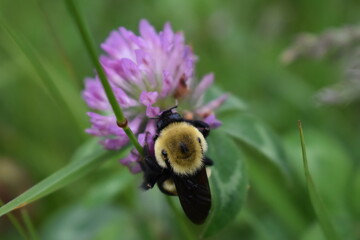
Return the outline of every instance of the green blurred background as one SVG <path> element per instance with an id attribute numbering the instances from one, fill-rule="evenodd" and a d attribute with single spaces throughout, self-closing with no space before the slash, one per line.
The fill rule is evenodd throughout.
<path id="1" fill-rule="evenodd" d="M 360 106 L 358 101 L 332 106 L 319 106 L 314 96 L 322 88 L 336 83 L 343 79 L 347 67 L 343 58 L 332 56 L 321 60 L 303 59 L 287 66 L 280 59 L 281 55 L 292 43 L 298 33 L 307 32 L 319 34 L 328 29 L 358 24 L 360 20 L 360 0 L 277 1 L 254 0 L 238 1 L 203 0 L 199 1 L 184 0 L 134 1 L 88 1 L 82 0 L 78 3 L 98 47 L 105 40 L 111 30 L 123 26 L 137 33 L 139 20 L 145 18 L 159 30 L 166 21 L 172 22 L 174 30 L 185 32 L 186 42 L 191 45 L 199 58 L 196 73 L 199 77 L 209 72 L 214 72 L 216 85 L 240 98 L 248 104 L 249 110 L 277 133 L 287 153 L 292 175 L 292 184 L 285 183 L 268 165 L 254 166 L 249 163 L 250 177 L 257 178 L 252 185 L 251 179 L 248 201 L 235 221 L 212 239 L 322 239 L 323 237 L 308 198 L 303 173 L 297 127 L 297 119 L 303 121 L 309 154 L 310 166 L 316 184 L 337 227 L 347 239 L 360 239 L 360 171 L 358 159 L 360 155 Z M 31 44 L 68 102 L 77 109 L 76 123 L 60 108 L 23 54 L 10 38 L 1 30 L 0 38 L 0 196 L 6 202 L 66 164 L 74 152 L 88 136 L 79 130 L 89 126 L 86 114 L 87 108 L 80 96 L 85 76 L 94 76 L 94 71 L 77 31 L 63 1 L 20 1 L 0 0 L 1 19 L 26 42 Z M 141 176 L 132 176 L 117 163 L 108 163 L 86 177 L 28 207 L 39 235 L 44 239 L 179 239 L 172 213 L 157 190 L 145 194 L 137 192 Z M 19 239 L 19 235 L 3 217 L 0 221 L 0 239 Z"/>

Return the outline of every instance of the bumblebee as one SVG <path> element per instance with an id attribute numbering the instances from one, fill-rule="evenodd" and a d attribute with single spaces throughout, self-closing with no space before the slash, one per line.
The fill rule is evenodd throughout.
<path id="1" fill-rule="evenodd" d="M 157 121 L 157 132 L 154 138 L 154 147 L 153 152 L 146 143 L 144 149 L 145 156 L 141 164 L 144 175 L 144 180 L 141 186 L 145 190 L 151 189 L 156 183 L 161 191 L 167 195 L 178 196 L 182 207 L 186 215 L 193 223 L 198 224 L 204 223 L 209 213 L 211 206 L 211 195 L 206 167 L 213 165 L 213 161 L 204 155 L 208 147 L 205 138 L 209 135 L 210 129 L 209 125 L 203 121 L 193 120 L 186 120 L 178 113 L 173 111 L 176 106 L 161 113 Z"/>

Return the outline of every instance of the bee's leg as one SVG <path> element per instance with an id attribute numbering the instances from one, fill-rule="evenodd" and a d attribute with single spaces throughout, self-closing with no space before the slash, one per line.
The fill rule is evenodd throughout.
<path id="1" fill-rule="evenodd" d="M 210 130 L 210 126 L 206 123 L 202 121 L 198 120 L 187 120 L 185 121 L 191 124 L 195 127 L 202 133 L 205 138 L 209 135 Z"/>
<path id="2" fill-rule="evenodd" d="M 147 190 L 153 187 L 159 179 L 161 177 L 163 170 L 158 164 L 154 156 L 150 153 L 148 144 L 147 143 L 147 135 L 146 136 L 144 150 L 144 156 L 143 160 L 139 163 L 144 173 L 144 178 L 143 182 L 141 186 L 142 189 Z"/>
<path id="3" fill-rule="evenodd" d="M 144 179 L 142 185 L 141 183 L 141 188 L 145 190 L 151 189 L 154 186 L 161 176 L 163 171 L 163 169 L 159 166 L 154 158 L 154 157 L 148 155 L 144 157 L 143 161 L 140 162 L 141 167 L 144 173 Z"/>
<path id="4" fill-rule="evenodd" d="M 205 157 L 203 161 L 206 167 L 207 166 L 212 166 L 214 164 L 212 160 L 210 158 L 206 157 Z"/>

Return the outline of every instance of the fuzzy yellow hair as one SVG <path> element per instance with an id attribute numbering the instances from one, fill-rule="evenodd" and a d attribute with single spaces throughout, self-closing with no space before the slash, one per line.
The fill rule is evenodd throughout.
<path id="1" fill-rule="evenodd" d="M 173 194 L 176 195 L 177 195 L 177 192 L 176 187 L 174 183 L 173 179 L 169 178 L 171 179 L 168 179 L 164 181 L 162 186 L 164 190 L 168 191 L 168 192 Z"/>
<path id="2" fill-rule="evenodd" d="M 204 154 L 207 150 L 207 144 L 201 132 L 196 128 L 188 123 L 184 122 L 176 122 L 170 124 L 165 128 L 161 131 L 155 143 L 155 156 L 158 163 L 162 168 L 167 168 L 165 161 L 165 159 L 168 159 L 170 165 L 175 173 L 182 175 L 190 175 L 195 173 L 199 169 L 203 166 L 203 160 Z M 181 151 L 181 144 L 186 147 L 186 152 Z M 167 155 L 166 157 L 161 153 L 166 150 Z"/>

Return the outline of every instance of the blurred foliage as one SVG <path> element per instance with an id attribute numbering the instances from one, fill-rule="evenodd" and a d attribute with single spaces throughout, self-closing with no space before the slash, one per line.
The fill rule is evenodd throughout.
<path id="1" fill-rule="evenodd" d="M 310 172 L 332 220 L 342 239 L 360 239 L 360 148 L 359 101 L 333 106 L 317 106 L 314 96 L 319 90 L 340 81 L 346 66 L 335 57 L 319 60 L 301 59 L 286 67 L 280 60 L 281 53 L 288 48 L 299 33 L 308 32 L 318 35 L 328 29 L 359 24 L 360 1 L 354 0 L 287 1 L 283 0 L 271 1 L 260 0 L 230 1 L 210 0 L 189 1 L 162 0 L 154 1 L 90 1 L 80 0 L 79 5 L 98 46 L 113 29 L 123 26 L 136 32 L 139 19 L 146 18 L 159 29 L 167 21 L 171 22 L 174 29 L 183 31 L 198 57 L 197 75 L 214 72 L 217 86 L 244 100 L 246 104 L 233 99 L 233 103 L 239 107 L 235 115 L 242 115 L 232 119 L 225 105 L 220 118 L 223 122 L 234 120 L 223 128 L 230 134 L 232 128 L 237 128 L 236 119 L 244 118 L 239 122 L 240 136 L 232 135 L 233 139 L 244 152 L 250 182 L 247 200 L 235 221 L 209 239 L 289 239 L 315 240 L 324 238 L 307 193 L 296 124 L 299 118 L 303 122 L 307 148 Z M 0 157 L 0 194 L 8 200 L 19 194 L 30 184 L 36 183 L 68 164 L 74 152 L 88 136 L 80 133 L 78 128 L 56 103 L 30 63 L 13 41 L 1 30 L 0 39 Z M 173 213 L 158 190 L 144 192 L 138 191 L 141 175 L 132 176 L 114 160 L 102 165 L 85 177 L 30 206 L 30 214 L 41 239 L 183 239 Z M 87 109 L 80 95 L 84 77 L 93 75 L 93 69 L 76 29 L 62 1 L 21 1 L 0 0 L 0 18 L 25 42 L 29 43 L 66 99 L 76 111 L 76 119 L 84 129 L 88 126 L 86 114 Z M 0 239 L 19 239 L 18 234 L 5 219 L 0 218 Z M 251 134 L 252 127 L 264 129 L 265 124 L 272 129 L 264 146 Z M 9 158 L 16 177 L 4 180 L 3 169 L 8 168 Z M 203 228 L 189 225 L 190 230 L 200 234 Z M 277 145 L 284 146 L 286 154 L 275 151 Z M 252 115 L 242 114 L 245 107 Z M 221 159 L 214 159 L 216 163 L 221 163 Z"/>

